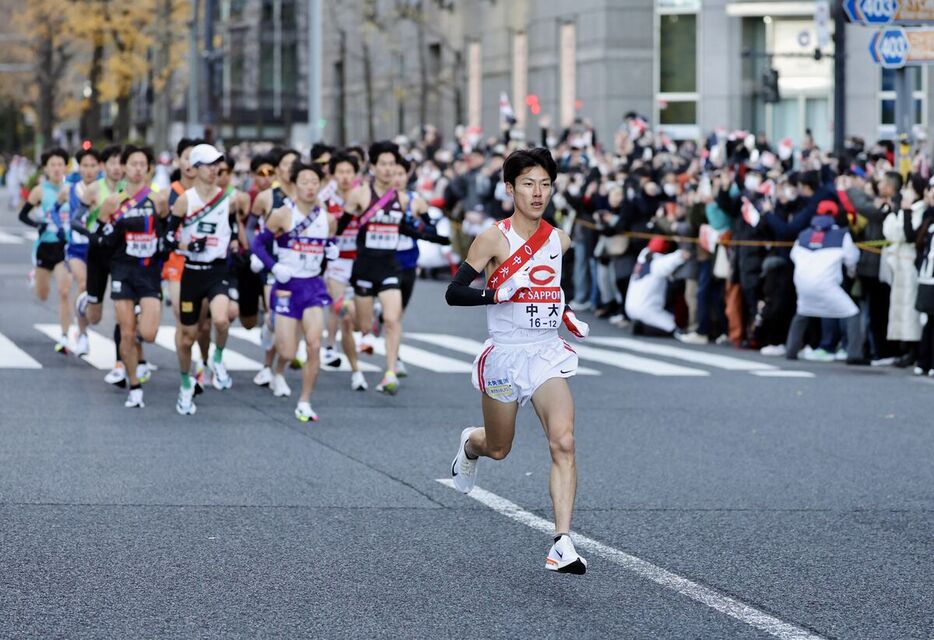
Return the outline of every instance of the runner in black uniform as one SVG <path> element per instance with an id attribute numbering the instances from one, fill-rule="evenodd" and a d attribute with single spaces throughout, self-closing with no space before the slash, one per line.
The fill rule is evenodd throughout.
<path id="1" fill-rule="evenodd" d="M 137 337 L 149 343 L 155 340 L 161 314 L 161 291 L 159 251 L 160 237 L 168 210 L 167 200 L 164 194 L 153 193 L 149 185 L 154 164 L 154 155 L 151 149 L 127 145 L 120 156 L 125 170 L 126 192 L 109 196 L 102 205 L 98 221 L 101 226 L 91 240 L 112 250 L 111 275 L 111 297 L 114 301 L 117 319 L 121 330 L 120 353 L 127 370 L 130 386 L 126 407 L 143 407 L 143 393 L 137 373 L 138 356 Z M 138 319 L 135 308 L 138 304 L 140 311 Z"/>

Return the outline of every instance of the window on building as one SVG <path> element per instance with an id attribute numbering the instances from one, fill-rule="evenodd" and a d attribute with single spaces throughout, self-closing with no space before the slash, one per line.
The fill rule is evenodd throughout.
<path id="1" fill-rule="evenodd" d="M 880 138 L 892 138 L 896 135 L 895 78 L 895 70 L 889 69 L 881 69 L 881 90 L 879 94 L 880 104 Z M 927 99 L 924 87 L 924 75 L 921 67 L 907 67 L 909 84 L 912 88 L 913 106 L 913 125 L 918 126 L 924 126 L 925 122 L 926 103 Z"/>
<path id="2" fill-rule="evenodd" d="M 658 28 L 658 71 L 656 100 L 657 122 L 677 137 L 697 137 L 697 104 L 699 99 L 697 81 L 697 11 L 700 3 L 695 0 L 657 0 Z"/>

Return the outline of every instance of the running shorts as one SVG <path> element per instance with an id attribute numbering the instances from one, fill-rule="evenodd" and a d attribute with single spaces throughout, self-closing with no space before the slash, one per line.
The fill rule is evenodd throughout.
<path id="1" fill-rule="evenodd" d="M 518 402 L 520 406 L 525 404 L 542 384 L 552 378 L 567 378 L 575 375 L 578 365 L 578 356 L 568 343 L 557 335 L 538 343 L 509 344 L 495 343 L 489 338 L 485 343 L 483 349 L 474 362 L 472 374 L 473 387 L 491 398 L 504 403 Z"/>
<path id="2" fill-rule="evenodd" d="M 177 252 L 172 251 L 168 256 L 163 265 L 161 279 L 171 282 L 180 282 L 182 277 L 183 270 L 185 262 L 185 257 Z"/>
<path id="3" fill-rule="evenodd" d="M 59 241 L 57 242 L 42 242 L 37 245 L 36 250 L 36 267 L 53 271 L 54 267 L 65 260 L 65 241 Z"/>
<path id="4" fill-rule="evenodd" d="M 160 273 L 157 266 L 148 267 L 120 261 L 114 261 L 111 270 L 111 300 L 129 300 L 138 301 L 143 298 L 162 298 Z"/>
<path id="5" fill-rule="evenodd" d="M 343 285 L 350 284 L 354 261 L 350 259 L 340 258 L 336 260 L 328 261 L 325 273 L 325 279 L 335 281 Z"/>
<path id="6" fill-rule="evenodd" d="M 324 307 L 330 305 L 332 301 L 328 293 L 324 280 L 320 277 L 313 277 L 309 278 L 292 278 L 286 284 L 278 283 L 274 285 L 271 295 L 273 313 L 298 320 L 302 319 L 305 310 L 314 307 Z"/>
<path id="7" fill-rule="evenodd" d="M 186 262 L 182 274 L 180 289 L 180 304 L 179 315 L 181 324 L 185 326 L 191 326 L 198 323 L 202 304 L 205 299 L 210 303 L 218 295 L 229 296 L 230 286 L 226 261 L 222 259 L 211 263 L 196 263 Z"/>
<path id="8" fill-rule="evenodd" d="M 390 255 L 388 258 L 376 259 L 360 256 L 354 261 L 351 277 L 351 282 L 357 296 L 366 297 L 374 296 L 383 291 L 401 288 L 401 271 L 394 255 Z"/>
<path id="9" fill-rule="evenodd" d="M 89 304 L 101 304 L 104 298 L 106 292 L 108 280 L 111 270 L 111 264 L 108 252 L 97 247 L 89 246 L 87 265 L 87 292 Z"/>
<path id="10" fill-rule="evenodd" d="M 85 243 L 83 244 L 69 243 L 66 248 L 66 257 L 68 260 L 77 259 L 86 263 L 88 258 L 89 244 Z"/>

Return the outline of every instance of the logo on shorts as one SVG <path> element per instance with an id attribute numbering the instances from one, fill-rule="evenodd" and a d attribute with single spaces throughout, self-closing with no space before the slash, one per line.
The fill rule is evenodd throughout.
<path id="1" fill-rule="evenodd" d="M 193 302 L 189 301 L 181 301 L 181 311 L 187 313 L 193 312 L 194 307 Z"/>
<path id="2" fill-rule="evenodd" d="M 274 312 L 288 314 L 290 309 L 290 296 L 279 296 L 276 300 L 274 308 Z"/>
<path id="3" fill-rule="evenodd" d="M 485 387 L 485 391 L 489 397 L 507 396 L 512 393 L 513 386 L 508 379 L 494 379 L 486 382 Z"/>
<path id="4" fill-rule="evenodd" d="M 112 281 L 111 284 L 111 288 L 113 293 L 120 293 L 122 289 L 122 282 L 120 281 Z"/>

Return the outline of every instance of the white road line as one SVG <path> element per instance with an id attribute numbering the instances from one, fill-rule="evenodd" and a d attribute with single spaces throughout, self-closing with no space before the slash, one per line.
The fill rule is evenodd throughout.
<path id="1" fill-rule="evenodd" d="M 814 378 L 815 374 L 807 371 L 793 370 L 778 370 L 770 371 L 766 370 L 764 371 L 751 371 L 752 374 L 760 377 L 783 378 Z"/>
<path id="2" fill-rule="evenodd" d="M 412 365 L 439 373 L 471 373 L 473 364 L 408 345 L 402 344 L 399 351 L 399 358 L 407 365 Z M 383 338 L 376 338 L 374 342 L 374 353 L 381 356 L 385 356 L 385 342 Z"/>
<path id="3" fill-rule="evenodd" d="M 42 369 L 41 364 L 21 349 L 11 340 L 0 332 L 0 368 L 31 369 Z"/>
<path id="4" fill-rule="evenodd" d="M 634 355 L 590 347 L 576 343 L 573 347 L 581 359 L 602 363 L 624 369 L 656 376 L 710 376 L 708 371 L 671 364 L 662 361 L 639 357 Z"/>
<path id="5" fill-rule="evenodd" d="M 250 329 L 246 329 L 242 327 L 232 327 L 230 330 L 230 335 L 248 342 L 257 346 L 261 346 L 261 330 L 258 328 Z M 351 372 L 348 359 L 342 353 L 341 362 L 341 366 L 338 368 L 329 367 L 322 365 L 320 371 L 327 372 Z M 378 367 L 358 359 L 358 368 L 364 372 L 378 372 L 382 370 Z M 304 357 L 307 352 L 305 341 L 300 341 L 298 357 Z M 324 357 L 324 347 L 321 351 L 322 364 Z"/>
<path id="6" fill-rule="evenodd" d="M 405 332 L 402 339 L 410 338 L 445 348 L 470 355 L 475 356 L 481 352 L 483 347 L 483 343 L 472 339 L 445 334 L 417 333 L 419 332 L 411 333 Z M 602 375 L 601 372 L 590 368 L 579 366 L 577 373 L 583 375 Z"/>
<path id="7" fill-rule="evenodd" d="M 38 239 L 38 232 L 34 229 L 28 229 L 23 232 L 23 237 L 30 242 Z"/>
<path id="8" fill-rule="evenodd" d="M 89 352 L 86 356 L 81 356 L 82 360 L 99 370 L 109 370 L 113 368 L 116 360 L 115 345 L 112 339 L 106 337 L 92 330 L 88 330 Z M 62 333 L 58 324 L 35 324 L 33 327 L 56 342 Z M 69 342 L 71 348 L 74 342 L 74 326 Z"/>
<path id="9" fill-rule="evenodd" d="M 777 370 L 775 366 L 768 364 L 734 357 L 667 345 L 651 343 L 635 339 L 618 337 L 590 337 L 588 341 L 609 346 L 613 346 L 632 351 L 668 357 L 727 370 L 738 371 L 754 371 Z"/>
<path id="10" fill-rule="evenodd" d="M 259 371 L 262 367 L 262 363 L 247 357 L 229 348 L 224 348 L 224 363 L 229 371 Z M 176 353 L 175 338 L 175 326 L 160 326 L 157 332 L 155 343 L 160 346 Z M 196 343 L 192 350 L 192 358 L 201 358 L 200 349 Z M 213 354 L 213 344 L 211 351 Z"/>
<path id="11" fill-rule="evenodd" d="M 25 243 L 23 237 L 9 233 L 0 230 L 0 244 L 16 244 L 16 245 Z"/>
<path id="12" fill-rule="evenodd" d="M 823 637 L 786 622 L 706 586 L 701 585 L 658 566 L 578 533 L 572 532 L 575 546 L 621 566 L 640 577 L 688 597 L 706 606 L 782 640 L 825 640 Z M 477 487 L 467 496 L 520 524 L 549 535 L 554 533 L 553 523 L 524 510 L 516 504 L 488 491 Z M 447 478 L 436 481 L 452 489 L 454 484 Z"/>

